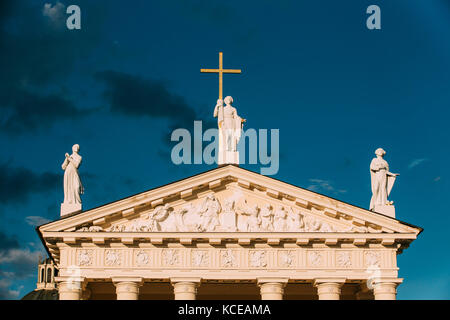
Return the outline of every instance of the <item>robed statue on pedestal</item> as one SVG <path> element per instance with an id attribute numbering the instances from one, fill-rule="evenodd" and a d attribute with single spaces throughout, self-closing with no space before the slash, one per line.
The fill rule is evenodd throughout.
<path id="1" fill-rule="evenodd" d="M 374 210 L 375 208 L 393 204 L 393 201 L 389 201 L 388 197 L 391 191 L 397 176 L 400 175 L 389 172 L 389 166 L 386 160 L 382 159 L 386 153 L 382 148 L 378 148 L 375 152 L 376 156 L 371 162 L 370 166 L 371 180 L 372 197 L 370 203 L 370 210 Z"/>

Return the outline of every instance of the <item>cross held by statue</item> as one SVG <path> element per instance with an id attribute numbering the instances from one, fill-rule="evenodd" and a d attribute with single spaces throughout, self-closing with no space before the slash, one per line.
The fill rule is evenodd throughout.
<path id="1" fill-rule="evenodd" d="M 219 68 L 217 69 L 201 69 L 200 71 L 203 73 L 218 73 L 219 75 L 219 99 L 223 100 L 223 73 L 230 73 L 239 74 L 241 73 L 241 69 L 223 69 L 223 53 L 219 51 Z"/>

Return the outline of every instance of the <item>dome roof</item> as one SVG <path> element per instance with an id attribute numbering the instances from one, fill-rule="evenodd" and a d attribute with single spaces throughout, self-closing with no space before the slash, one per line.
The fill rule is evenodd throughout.
<path id="1" fill-rule="evenodd" d="M 40 290 L 34 290 L 25 295 L 21 300 L 59 300 L 58 290 L 56 289 L 50 290 L 46 289 L 42 289 Z"/>

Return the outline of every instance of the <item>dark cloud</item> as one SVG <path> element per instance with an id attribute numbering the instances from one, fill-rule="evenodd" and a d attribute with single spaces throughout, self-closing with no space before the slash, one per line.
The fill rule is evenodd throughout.
<path id="1" fill-rule="evenodd" d="M 0 251 L 13 248 L 19 248 L 19 243 L 15 237 L 8 237 L 6 234 L 1 231 L 0 232 Z"/>
<path id="2" fill-rule="evenodd" d="M 194 120 L 202 120 L 202 116 L 191 106 L 187 103 L 183 97 L 171 91 L 165 82 L 160 80 L 145 79 L 137 75 L 133 75 L 126 73 L 109 70 L 96 73 L 95 77 L 99 80 L 105 83 L 106 87 L 103 94 L 105 98 L 109 103 L 111 112 L 132 116 L 148 116 L 154 118 L 165 118 L 170 120 L 171 124 L 169 128 L 170 132 L 176 128 L 185 128 L 189 130 L 193 127 Z M 203 128 L 209 128 L 214 126 L 214 121 L 208 121 L 203 124 Z M 166 136 L 163 141 L 167 141 Z"/>
<path id="3" fill-rule="evenodd" d="M 28 131 L 34 131 L 39 128 L 48 126 L 59 120 L 68 119 L 74 119 L 90 113 L 89 111 L 82 111 L 74 106 L 73 102 L 58 94 L 41 95 L 22 89 L 15 88 L 15 90 L 7 92 L 0 96 L 4 102 L 0 104 L 0 109 L 5 109 L 0 117 L 0 131 L 12 134 L 17 134 Z"/>
<path id="4" fill-rule="evenodd" d="M 8 163 L 0 164 L 0 204 L 17 203 L 26 201 L 30 194 L 48 192 L 57 189 L 61 183 L 62 179 L 62 175 L 49 172 L 41 173 L 36 173 L 24 167 L 13 167 Z"/>
<path id="5" fill-rule="evenodd" d="M 65 28 L 65 6 L 59 5 L 58 19 L 54 19 L 48 15 L 44 15 L 44 2 L 33 3 L 23 0 L 2 0 L 0 6 L 0 111 L 2 115 L 0 119 L 0 130 L 9 133 L 20 133 L 35 130 L 41 127 L 46 127 L 61 119 L 77 117 L 82 114 L 70 100 L 68 96 L 57 93 L 79 61 L 87 60 L 92 50 L 98 43 L 100 34 L 99 30 L 102 19 L 101 11 L 93 5 L 86 1 L 71 1 L 82 4 L 83 9 L 88 9 L 96 19 L 82 19 L 82 29 L 74 31 Z"/>
<path id="6" fill-rule="evenodd" d="M 187 104 L 184 98 L 169 91 L 164 82 L 156 80 L 145 79 L 139 76 L 110 70 L 97 73 L 96 78 L 102 81 L 106 84 L 106 88 L 104 92 L 104 96 L 110 104 L 110 111 L 133 116 L 140 116 L 144 115 L 157 118 L 167 118 L 172 119 L 176 122 L 185 126 L 191 125 L 196 118 L 196 113 L 194 109 Z"/>

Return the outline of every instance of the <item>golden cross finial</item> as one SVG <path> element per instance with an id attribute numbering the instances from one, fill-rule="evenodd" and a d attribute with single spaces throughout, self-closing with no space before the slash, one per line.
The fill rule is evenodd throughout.
<path id="1" fill-rule="evenodd" d="M 223 99 L 223 73 L 241 73 L 241 69 L 223 69 L 223 53 L 219 51 L 219 69 L 201 69 L 202 74 L 203 73 L 218 73 L 219 75 L 219 99 Z"/>

